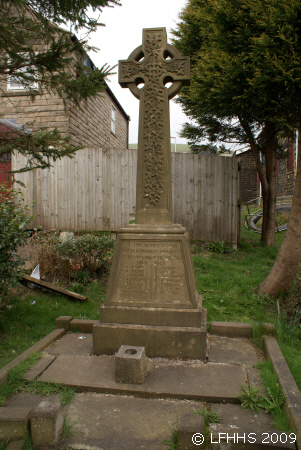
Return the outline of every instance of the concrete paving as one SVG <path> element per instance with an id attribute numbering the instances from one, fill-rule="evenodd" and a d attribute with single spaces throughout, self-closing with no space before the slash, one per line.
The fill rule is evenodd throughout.
<path id="1" fill-rule="evenodd" d="M 92 333 L 71 333 L 65 335 L 63 339 L 61 339 L 53 344 L 52 346 L 47 349 L 47 353 L 51 355 L 85 355 L 87 356 L 92 354 L 93 350 L 93 342 Z"/>
<path id="2" fill-rule="evenodd" d="M 180 361 L 156 360 L 148 360 L 149 364 L 148 370 L 143 384 L 139 385 L 120 383 L 115 383 L 115 362 L 114 357 L 104 356 L 92 357 L 67 355 L 59 355 L 44 373 L 39 377 L 37 381 L 65 384 L 77 388 L 81 391 L 89 391 L 115 394 L 134 395 L 141 397 L 172 398 L 178 398 L 212 402 L 225 401 L 231 403 L 239 403 L 238 397 L 241 387 L 247 380 L 246 373 L 242 367 L 237 367 L 226 364 L 203 363 L 198 361 L 192 363 Z"/>
<path id="3" fill-rule="evenodd" d="M 266 414 L 258 414 L 253 411 L 243 411 L 238 403 L 238 397 L 242 384 L 255 382 L 264 393 L 258 370 L 254 367 L 258 360 L 254 347 L 245 339 L 223 338 L 219 336 L 209 336 L 209 357 L 207 362 L 157 359 L 147 359 L 147 371 L 144 383 L 140 385 L 115 383 L 115 363 L 114 356 L 94 356 L 92 348 L 92 335 L 87 333 L 72 333 L 64 336 L 45 351 L 45 363 L 40 361 L 36 373 L 44 368 L 37 381 L 60 383 L 76 387 L 84 393 L 77 393 L 72 403 L 65 408 L 66 420 L 72 427 L 72 436 L 61 443 L 62 447 L 81 449 L 120 450 L 142 449 L 147 450 L 161 450 L 170 448 L 162 440 L 171 441 L 172 433 L 182 415 L 192 413 L 208 404 L 222 417 L 220 423 L 211 425 L 210 430 L 214 439 L 219 432 L 229 432 L 246 430 L 257 434 L 274 431 L 271 417 Z M 41 397 L 31 394 L 19 394 L 7 402 L 7 406 L 34 406 L 41 401 Z M 49 355 L 56 356 L 49 366 Z M 214 444 L 214 448 L 227 448 L 222 445 Z"/>
<path id="4" fill-rule="evenodd" d="M 252 345 L 244 340 L 217 336 L 212 335 L 209 339 L 210 341 L 209 357 L 209 361 L 229 364 L 242 366 L 241 365 L 255 366 L 258 362 L 258 360 L 256 352 Z"/>
<path id="5" fill-rule="evenodd" d="M 73 436 L 69 439 L 62 442 L 60 446 L 78 448 L 89 448 L 120 450 L 159 450 L 168 449 L 168 445 L 164 445 L 163 440 L 170 441 L 174 430 L 182 414 L 193 413 L 198 409 L 202 408 L 203 404 L 198 402 L 158 399 L 146 399 L 130 397 L 90 393 L 76 395 L 67 412 L 67 422 L 72 425 Z"/>

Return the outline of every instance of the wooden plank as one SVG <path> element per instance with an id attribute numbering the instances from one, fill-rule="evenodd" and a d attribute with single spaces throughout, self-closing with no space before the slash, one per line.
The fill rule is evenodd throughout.
<path id="1" fill-rule="evenodd" d="M 27 186 L 25 193 L 26 204 L 32 204 L 33 200 L 37 200 L 35 208 L 37 215 L 34 224 L 42 224 L 44 229 L 54 228 L 76 230 L 98 230 L 117 231 L 128 224 L 130 215 L 135 211 L 137 154 L 137 149 L 102 150 L 90 148 L 78 151 L 74 160 L 64 158 L 56 162 L 51 172 L 38 170 L 31 173 L 20 174 L 20 178 Z M 208 241 L 215 240 L 231 242 L 234 236 L 239 234 L 237 211 L 238 188 L 237 167 L 232 165 L 232 158 L 214 156 L 171 153 L 172 166 L 174 223 L 180 223 L 188 229 L 191 238 Z M 25 162 L 20 155 L 16 155 L 13 164 L 17 166 L 24 166 Z M 235 227 L 232 220 L 236 221 Z"/>
<path id="2" fill-rule="evenodd" d="M 233 205 L 232 226 L 232 237 L 231 241 L 232 245 L 236 245 L 238 242 L 238 213 L 239 209 L 238 204 L 239 193 L 238 184 L 238 170 L 236 158 L 231 158 L 232 160 L 232 168 L 231 166 L 233 177 Z"/>
<path id="3" fill-rule="evenodd" d="M 85 301 L 87 300 L 87 297 L 81 295 L 67 290 L 63 288 L 54 285 L 50 283 L 39 280 L 33 277 L 27 275 L 23 275 L 23 279 L 39 286 L 41 286 L 51 290 L 67 296 L 78 300 Z"/>

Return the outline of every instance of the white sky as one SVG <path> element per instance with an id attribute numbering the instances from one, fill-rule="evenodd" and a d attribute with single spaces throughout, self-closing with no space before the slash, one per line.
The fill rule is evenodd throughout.
<path id="1" fill-rule="evenodd" d="M 168 39 L 169 44 L 172 36 L 170 30 L 176 26 L 179 14 L 186 4 L 186 0 L 121 0 L 122 6 L 116 6 L 113 8 L 105 7 L 100 17 L 99 22 L 104 23 L 106 27 L 99 27 L 95 33 L 91 34 L 89 44 L 99 48 L 98 53 L 92 52 L 89 55 L 96 66 L 100 68 L 103 64 L 107 63 L 111 66 L 118 64 L 118 60 L 122 60 L 127 59 L 131 52 L 137 47 L 142 44 L 142 28 L 153 28 L 166 27 Z M 119 86 L 117 73 L 106 79 L 111 89 L 126 112 L 131 117 L 129 132 L 129 143 L 138 143 L 138 129 L 139 101 L 130 93 L 129 89 L 124 89 Z M 188 120 L 187 116 L 183 113 L 180 106 L 176 104 L 171 99 L 170 104 L 170 126 L 171 136 L 176 138 L 176 143 L 186 143 L 185 139 L 178 137 L 181 130 L 181 125 Z"/>

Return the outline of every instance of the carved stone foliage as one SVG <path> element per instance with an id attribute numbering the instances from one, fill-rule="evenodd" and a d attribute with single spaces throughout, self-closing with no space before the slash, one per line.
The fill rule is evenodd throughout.
<path id="1" fill-rule="evenodd" d="M 144 86 L 139 93 L 137 88 L 134 94 L 141 102 L 142 122 L 142 134 L 139 138 L 143 148 L 144 172 L 143 177 L 144 181 L 143 196 L 150 205 L 157 206 L 167 185 L 164 181 L 166 154 L 170 149 L 169 144 L 165 150 L 165 147 L 169 141 L 169 128 L 167 120 L 169 120 L 168 91 L 164 84 L 168 81 L 183 79 L 187 77 L 185 64 L 187 60 L 166 44 L 166 29 L 150 29 L 145 31 L 143 45 L 137 49 L 127 61 L 122 61 L 120 68 L 123 87 L 127 84 L 138 84 L 143 81 Z"/>

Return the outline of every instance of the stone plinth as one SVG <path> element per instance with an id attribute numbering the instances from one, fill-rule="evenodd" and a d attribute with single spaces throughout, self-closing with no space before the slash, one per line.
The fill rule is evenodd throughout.
<path id="1" fill-rule="evenodd" d="M 105 302 L 105 306 L 115 306 L 182 309 L 182 310 L 197 309 L 198 305 L 198 294 L 193 265 L 190 252 L 188 234 L 185 228 L 179 224 L 161 226 L 139 225 L 131 225 L 126 228 L 121 229 L 117 239 L 112 268 Z"/>
<path id="2" fill-rule="evenodd" d="M 206 353 L 206 312 L 202 307 L 201 298 L 198 293 L 189 245 L 188 235 L 185 229 L 180 225 L 151 226 L 147 225 L 132 225 L 120 231 L 117 240 L 105 304 L 100 309 L 100 321 L 93 326 L 93 345 L 95 354 L 114 354 L 123 345 L 144 346 L 147 357 L 160 357 L 190 359 L 205 359 Z"/>

